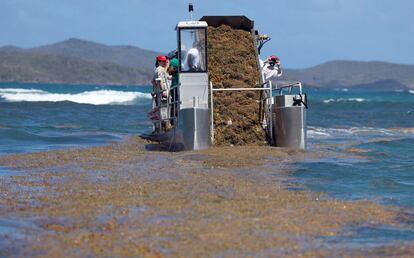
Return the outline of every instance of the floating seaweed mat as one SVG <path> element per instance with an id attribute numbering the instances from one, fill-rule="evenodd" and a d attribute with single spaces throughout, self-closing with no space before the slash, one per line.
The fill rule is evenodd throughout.
<path id="1" fill-rule="evenodd" d="M 259 87 L 259 74 L 256 57 L 254 42 L 250 33 L 243 30 L 236 30 L 226 25 L 215 28 L 213 27 L 208 27 L 208 46 L 209 76 L 215 88 L 246 88 Z M 214 92 L 214 127 L 215 145 L 236 145 L 257 144 L 262 145 L 266 143 L 266 136 L 261 124 L 259 117 L 260 107 L 260 92 L 256 91 L 226 91 L 226 92 Z"/>

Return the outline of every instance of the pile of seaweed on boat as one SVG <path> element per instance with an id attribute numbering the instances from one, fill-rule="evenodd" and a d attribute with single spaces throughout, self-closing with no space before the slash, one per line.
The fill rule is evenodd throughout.
<path id="1" fill-rule="evenodd" d="M 211 80 L 215 88 L 244 88 L 259 87 L 260 83 L 260 78 L 255 51 L 255 45 L 251 34 L 247 31 L 234 29 L 227 25 L 223 25 L 217 28 L 211 27 L 208 28 L 209 74 Z M 237 145 L 256 144 L 263 145 L 266 141 L 266 135 L 261 125 L 260 112 L 260 93 L 256 91 L 225 91 L 225 92 L 214 92 L 214 129 L 215 145 Z"/>

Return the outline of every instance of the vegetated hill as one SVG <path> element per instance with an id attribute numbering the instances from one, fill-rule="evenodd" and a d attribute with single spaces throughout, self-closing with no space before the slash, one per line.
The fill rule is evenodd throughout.
<path id="1" fill-rule="evenodd" d="M 374 88 L 378 87 L 383 88 L 399 89 L 406 88 L 414 88 L 414 65 L 406 65 L 381 62 L 340 61 L 333 61 L 305 69 L 286 69 L 283 79 L 290 81 L 300 80 L 311 86 L 326 87 L 355 87 Z"/>
<path id="2" fill-rule="evenodd" d="M 88 84 L 116 84 L 139 85 L 146 84 L 151 80 L 152 72 L 135 68 L 125 67 L 116 64 L 84 60 L 79 58 L 47 54 L 16 51 L 0 51 L 0 81 L 37 82 L 73 83 Z"/>
<path id="3" fill-rule="evenodd" d="M 24 49 L 19 47 L 9 45 L 5 45 L 7 46 L 0 47 L 0 51 L 5 52 L 11 52 L 20 51 L 24 51 Z"/>
<path id="4" fill-rule="evenodd" d="M 111 46 L 84 40 L 73 38 L 67 40 L 49 45 L 41 46 L 25 50 L 31 52 L 43 53 L 81 58 L 87 60 L 109 62 L 118 64 L 124 66 L 143 69 L 143 70 L 154 69 L 155 58 L 158 53 L 154 51 L 147 50 L 132 46 Z"/>
<path id="5" fill-rule="evenodd" d="M 108 84 L 112 83 L 121 84 L 127 81 L 148 84 L 153 73 L 155 57 L 158 52 L 143 49 L 131 46 L 109 46 L 89 41 L 72 38 L 62 42 L 28 49 L 11 46 L 0 47 L 1 59 L 0 81 L 22 81 L 36 81 L 41 82 L 58 81 L 70 83 L 88 83 L 92 81 Z M 402 89 L 409 88 L 414 89 L 414 65 L 406 65 L 381 62 L 337 61 L 333 61 L 305 69 L 285 69 L 283 80 L 288 81 L 303 81 L 307 86 L 324 87 L 361 87 L 375 89 Z M 65 62 L 57 60 L 77 60 L 79 67 L 69 66 Z M 94 71 L 89 79 L 85 74 L 90 68 Z M 134 71 L 138 74 L 132 75 L 130 71 Z M 120 74 L 126 75 L 124 79 Z M 8 52 L 7 61 L 5 58 Z M 61 72 L 66 74 L 58 74 Z"/>

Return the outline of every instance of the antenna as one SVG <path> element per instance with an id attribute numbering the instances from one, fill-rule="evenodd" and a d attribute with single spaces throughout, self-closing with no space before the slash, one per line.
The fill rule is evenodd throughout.
<path id="1" fill-rule="evenodd" d="M 192 22 L 193 18 L 193 12 L 194 10 L 193 3 L 189 3 L 188 10 L 190 14 L 190 19 Z"/>

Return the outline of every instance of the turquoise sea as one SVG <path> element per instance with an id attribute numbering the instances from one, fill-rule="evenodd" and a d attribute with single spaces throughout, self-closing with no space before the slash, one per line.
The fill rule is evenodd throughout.
<path id="1" fill-rule="evenodd" d="M 308 153 L 315 153 L 293 164 L 294 171 L 289 180 L 303 188 L 325 193 L 331 197 L 350 200 L 367 199 L 388 205 L 397 205 L 413 211 L 414 207 L 414 91 L 388 91 L 337 89 L 308 89 L 304 86 L 308 96 L 309 105 L 308 116 Z M 146 115 L 150 107 L 151 100 L 149 86 L 117 86 L 1 83 L 0 88 L 0 155 L 56 149 L 102 145 L 112 141 L 120 141 L 126 136 L 134 134 L 149 133 L 152 129 Z M 353 238 L 348 240 L 377 244 L 393 240 L 414 240 L 414 212 L 411 212 L 412 224 L 408 229 L 358 227 L 358 239 Z"/>
<path id="2" fill-rule="evenodd" d="M 150 87 L 124 86 L 74 85 L 52 84 L 28 84 L 2 83 L 0 87 L 0 154 L 19 153 L 62 148 L 106 144 L 109 141 L 119 141 L 126 135 L 149 132 L 151 124 L 148 120 L 146 115 L 151 104 Z"/>

